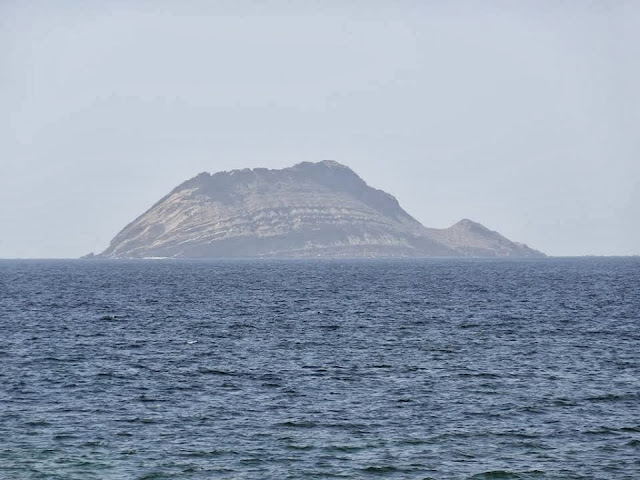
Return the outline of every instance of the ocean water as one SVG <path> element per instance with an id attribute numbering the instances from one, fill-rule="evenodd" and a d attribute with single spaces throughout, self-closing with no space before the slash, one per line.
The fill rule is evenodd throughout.
<path id="1" fill-rule="evenodd" d="M 0 261 L 0 479 L 310 479 L 314 478 L 469 479 L 640 479 L 640 258 L 522 260 L 272 261 Z"/>

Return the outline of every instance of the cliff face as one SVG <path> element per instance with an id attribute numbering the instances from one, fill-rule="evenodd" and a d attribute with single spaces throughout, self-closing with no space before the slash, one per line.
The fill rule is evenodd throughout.
<path id="1" fill-rule="evenodd" d="M 281 257 L 359 257 L 495 255 L 529 256 L 538 252 L 517 245 L 477 224 L 480 230 L 453 227 L 443 230 L 427 229 L 402 209 L 393 196 L 370 187 L 350 169 L 336 162 L 324 161 L 317 163 L 302 163 L 282 170 L 248 169 L 213 174 L 203 173 L 183 183 L 122 230 L 100 256 L 110 258 L 170 257 L 177 258 L 254 257 L 276 256 Z"/>

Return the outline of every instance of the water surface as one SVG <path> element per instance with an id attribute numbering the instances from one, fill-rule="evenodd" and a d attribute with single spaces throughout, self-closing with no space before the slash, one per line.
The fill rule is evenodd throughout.
<path id="1" fill-rule="evenodd" d="M 521 260 L 285 261 L 0 261 L 0 479 L 264 479 L 268 478 L 529 479 L 640 479 L 640 259 L 587 259 Z"/>

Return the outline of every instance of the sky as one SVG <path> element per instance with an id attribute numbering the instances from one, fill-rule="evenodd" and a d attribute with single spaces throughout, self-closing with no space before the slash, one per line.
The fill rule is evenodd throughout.
<path id="1" fill-rule="evenodd" d="M 372 186 L 392 193 L 409 213 L 427 226 L 444 228 L 466 217 L 550 255 L 640 255 L 640 2 L 634 1 L 355 1 L 189 1 L 1 1 L 0 10 L 0 258 L 70 258 L 104 250 L 117 232 L 178 184 L 199 173 L 251 167 L 283 168 L 303 161 L 335 160 L 349 166 Z"/>

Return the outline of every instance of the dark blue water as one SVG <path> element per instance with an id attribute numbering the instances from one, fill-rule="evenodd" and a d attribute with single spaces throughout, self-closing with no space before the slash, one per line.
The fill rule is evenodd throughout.
<path id="1" fill-rule="evenodd" d="M 595 259 L 363 261 L 0 261 L 0 479 L 241 479 L 333 478 L 464 479 L 640 479 L 640 259 Z"/>

